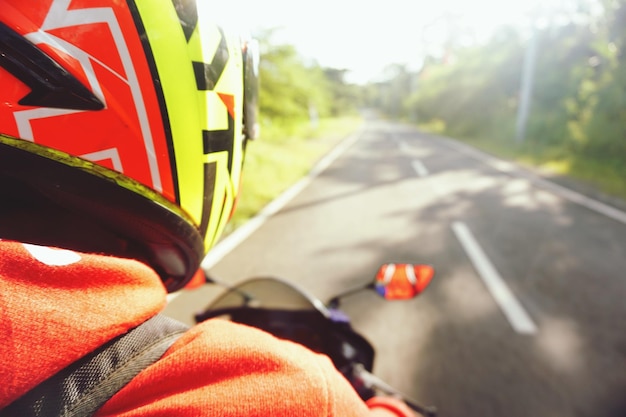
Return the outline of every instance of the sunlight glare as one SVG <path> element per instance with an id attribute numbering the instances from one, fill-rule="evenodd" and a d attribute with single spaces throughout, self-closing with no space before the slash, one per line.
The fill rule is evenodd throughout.
<path id="1" fill-rule="evenodd" d="M 407 2 L 403 0 L 388 0 L 384 2 L 372 2 L 324 0 L 304 3 L 285 0 L 234 0 L 229 2 L 218 2 L 213 9 L 215 15 L 220 16 L 219 21 L 229 28 L 253 32 L 269 28 L 279 28 L 276 41 L 293 44 L 304 57 L 317 61 L 320 65 L 351 70 L 355 79 L 364 82 L 382 75 L 385 67 L 393 63 L 405 64 L 412 69 L 419 69 L 426 54 L 437 54 L 451 38 L 461 42 L 480 42 L 486 39 L 503 25 L 529 26 L 532 13 L 546 13 L 564 7 L 565 0 L 476 0 L 472 3 L 461 0 L 443 0 L 436 2 Z"/>

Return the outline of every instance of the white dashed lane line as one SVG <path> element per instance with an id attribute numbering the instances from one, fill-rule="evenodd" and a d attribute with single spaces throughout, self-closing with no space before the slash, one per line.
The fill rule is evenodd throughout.
<path id="1" fill-rule="evenodd" d="M 419 177 L 425 177 L 429 175 L 429 172 L 425 165 L 420 159 L 414 159 L 410 162 L 413 168 Z M 411 151 L 411 147 L 404 141 L 398 139 L 398 146 L 402 153 L 409 154 Z"/>
<path id="2" fill-rule="evenodd" d="M 420 177 L 426 177 L 429 173 L 429 172 L 425 165 L 419 160 L 413 160 L 412 162 L 412 166 L 413 168 Z"/>
<path id="3" fill-rule="evenodd" d="M 509 288 L 499 273 L 493 265 L 469 229 L 463 222 L 457 221 L 452 224 L 452 228 L 457 238 L 461 244 L 481 279 L 513 328 L 517 333 L 524 334 L 533 334 L 537 332 L 537 326 L 533 321 Z M 429 171 L 421 160 L 413 159 L 411 165 L 419 177 L 425 177 L 429 175 Z M 439 196 L 441 193 L 438 187 L 431 183 L 432 191 Z M 402 140 L 399 144 L 402 150 L 406 151 L 408 147 Z"/>
<path id="4" fill-rule="evenodd" d="M 521 334 L 533 334 L 537 332 L 537 327 L 520 303 L 516 298 L 484 252 L 467 226 L 462 222 L 457 221 L 452 224 L 452 228 L 455 234 L 474 266 L 476 270 L 494 299 L 501 309 L 515 331 Z"/>

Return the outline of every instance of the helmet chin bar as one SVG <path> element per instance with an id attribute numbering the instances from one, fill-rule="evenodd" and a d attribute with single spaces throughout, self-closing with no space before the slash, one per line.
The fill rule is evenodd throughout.
<path id="1" fill-rule="evenodd" d="M 99 253 L 138 260 L 153 268 L 160 276 L 167 290 L 171 292 L 182 288 L 196 272 L 204 252 L 202 239 L 198 229 L 165 206 L 117 185 L 110 180 L 45 157 L 0 143 L 0 192 L 4 198 L 0 208 L 0 238 L 85 252 Z"/>

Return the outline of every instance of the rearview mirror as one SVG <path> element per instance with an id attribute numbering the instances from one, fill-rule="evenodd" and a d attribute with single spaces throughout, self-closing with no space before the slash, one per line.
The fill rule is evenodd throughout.
<path id="1" fill-rule="evenodd" d="M 415 297 L 425 290 L 434 276 L 434 267 L 427 265 L 401 264 L 389 263 L 381 266 L 376 275 L 374 287 L 378 294 L 388 300 L 407 300 Z"/>

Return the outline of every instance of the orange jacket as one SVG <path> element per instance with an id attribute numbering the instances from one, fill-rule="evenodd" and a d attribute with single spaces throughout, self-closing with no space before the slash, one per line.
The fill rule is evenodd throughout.
<path id="1" fill-rule="evenodd" d="M 0 408 L 4 407 L 47 378 L 104 343 L 136 326 L 160 311 L 165 303 L 165 292 L 157 275 L 148 267 L 135 261 L 47 248 L 0 240 L 0 382 Z M 221 320 L 211 320 L 193 328 L 180 338 L 159 361 L 143 371 L 99 410 L 97 416 L 350 416 L 364 416 L 369 414 L 366 406 L 325 356 L 315 354 L 296 344 L 279 340 L 261 331 Z"/>

